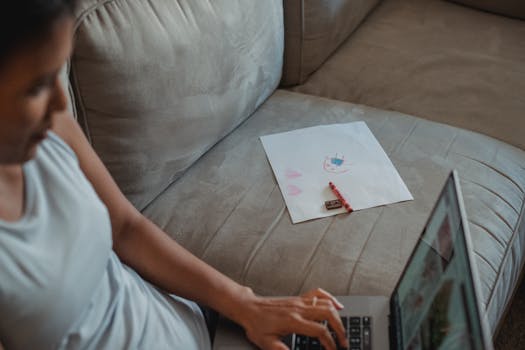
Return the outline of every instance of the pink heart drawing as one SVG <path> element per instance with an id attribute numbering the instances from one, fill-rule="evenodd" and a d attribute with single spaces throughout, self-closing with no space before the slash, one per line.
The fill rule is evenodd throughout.
<path id="1" fill-rule="evenodd" d="M 289 169 L 287 169 L 285 173 L 286 178 L 290 179 L 297 178 L 303 175 L 299 172 L 295 170 Z"/>
<path id="2" fill-rule="evenodd" d="M 302 190 L 298 187 L 294 185 L 288 185 L 287 188 L 288 195 L 292 196 L 296 196 L 302 193 Z"/>

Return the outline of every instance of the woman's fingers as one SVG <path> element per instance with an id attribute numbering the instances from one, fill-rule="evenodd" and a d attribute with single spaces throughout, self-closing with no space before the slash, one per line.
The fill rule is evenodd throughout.
<path id="1" fill-rule="evenodd" d="M 317 297 L 314 296 L 313 300 L 317 302 L 305 311 L 305 318 L 316 321 L 326 321 L 329 326 L 335 333 L 337 337 L 340 344 L 346 347 L 348 347 L 346 335 L 346 331 L 345 330 L 338 312 L 337 311 L 330 300 L 322 299 L 314 299 Z"/>
<path id="2" fill-rule="evenodd" d="M 267 350 L 289 350 L 287 346 L 277 337 L 273 336 L 275 337 L 269 337 L 264 339 L 260 345 L 262 349 Z"/>
<path id="3" fill-rule="evenodd" d="M 329 293 L 321 289 L 316 289 L 306 293 L 299 297 L 277 298 L 259 298 L 253 310 L 259 315 L 257 323 L 249 322 L 244 324 L 249 338 L 262 349 L 275 350 L 287 349 L 279 338 L 287 334 L 295 333 L 317 338 L 327 350 L 336 350 L 336 343 L 333 334 L 341 346 L 348 347 L 345 330 L 338 312 L 340 305 Z M 250 316 L 249 320 L 254 320 Z"/>
<path id="4" fill-rule="evenodd" d="M 330 349 L 337 350 L 336 344 L 327 327 L 323 324 L 318 322 L 302 319 L 300 322 L 302 323 L 301 326 L 302 331 L 301 334 L 311 337 L 319 338 L 318 339 L 325 349 Z"/>
<path id="5" fill-rule="evenodd" d="M 316 289 L 311 290 L 303 294 L 302 297 L 311 298 L 316 297 L 320 299 L 326 299 L 331 301 L 338 310 L 340 310 L 344 308 L 344 306 L 332 295 L 326 291 L 320 288 L 316 288 Z"/>

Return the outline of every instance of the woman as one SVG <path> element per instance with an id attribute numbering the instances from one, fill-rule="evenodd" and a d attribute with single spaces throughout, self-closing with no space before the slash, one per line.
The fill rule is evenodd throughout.
<path id="1" fill-rule="evenodd" d="M 122 349 L 126 348 L 163 349 L 210 349 L 210 341 L 203 314 L 192 300 L 215 310 L 243 326 L 249 339 L 263 349 L 287 349 L 279 337 L 294 332 L 318 337 L 327 349 L 335 349 L 335 344 L 326 327 L 317 321 L 327 320 L 342 345 L 347 343 L 337 309 L 343 307 L 330 295 L 318 288 L 299 297 L 281 298 L 264 298 L 224 276 L 189 253 L 143 216 L 126 200 L 72 118 L 66 114 L 66 98 L 57 74 L 71 53 L 73 33 L 73 0 L 12 0 L 4 4 L 0 16 L 0 318 L 0 341 L 6 349 L 37 349 L 59 348 Z"/>

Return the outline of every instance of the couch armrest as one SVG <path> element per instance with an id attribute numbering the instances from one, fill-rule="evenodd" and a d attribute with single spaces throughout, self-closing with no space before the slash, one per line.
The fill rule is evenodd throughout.
<path id="1" fill-rule="evenodd" d="M 525 1 L 521 0 L 450 0 L 450 1 L 468 6 L 479 9 L 514 18 L 525 20 Z"/>

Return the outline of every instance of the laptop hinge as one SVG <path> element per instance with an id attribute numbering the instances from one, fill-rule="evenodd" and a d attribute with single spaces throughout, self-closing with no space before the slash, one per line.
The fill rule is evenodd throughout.
<path id="1" fill-rule="evenodd" d="M 389 325 L 389 335 L 390 349 L 402 349 L 403 344 L 402 343 L 401 326 L 400 328 L 401 323 L 400 310 L 396 300 L 392 296 L 390 308 L 390 313 L 388 317 Z"/>

